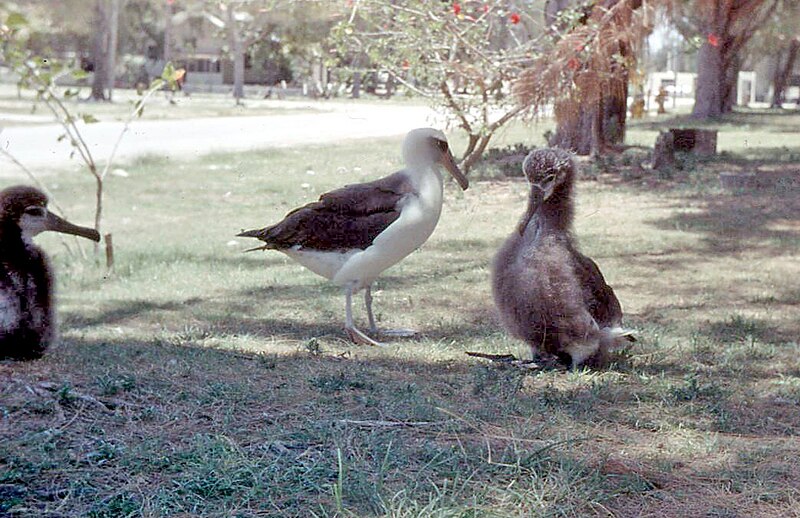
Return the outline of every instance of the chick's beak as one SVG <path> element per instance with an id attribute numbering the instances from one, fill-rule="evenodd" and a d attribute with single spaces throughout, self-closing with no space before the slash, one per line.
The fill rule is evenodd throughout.
<path id="1" fill-rule="evenodd" d="M 96 230 L 89 228 L 75 225 L 56 215 L 48 211 L 45 222 L 45 229 L 52 231 L 79 236 L 98 242 L 100 241 L 100 235 Z"/>
<path id="2" fill-rule="evenodd" d="M 556 180 L 555 175 L 551 175 L 547 177 L 540 183 L 532 183 L 531 186 L 541 191 L 541 194 L 538 194 L 542 201 L 549 199 L 553 193 L 556 187 Z"/>
<path id="3" fill-rule="evenodd" d="M 448 150 L 442 153 L 441 163 L 456 180 L 462 189 L 465 190 L 469 187 L 469 182 L 467 178 L 460 170 L 456 164 L 451 152 Z"/>
<path id="4" fill-rule="evenodd" d="M 540 186 L 536 184 L 532 184 L 526 211 L 518 226 L 519 235 L 523 235 L 529 223 L 538 210 L 544 200 L 545 193 Z"/>

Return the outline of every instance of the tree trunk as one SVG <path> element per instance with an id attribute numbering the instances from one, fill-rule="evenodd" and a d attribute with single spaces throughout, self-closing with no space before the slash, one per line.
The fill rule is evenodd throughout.
<path id="1" fill-rule="evenodd" d="M 113 96 L 113 92 L 115 80 L 115 75 L 118 39 L 120 0 L 111 0 L 110 14 L 109 19 L 109 39 L 107 57 L 107 85 L 108 93 L 107 98 L 110 102 Z"/>
<path id="2" fill-rule="evenodd" d="M 582 110 L 571 101 L 566 101 L 557 104 L 555 108 L 556 130 L 554 134 L 548 141 L 548 145 L 571 151 L 581 155 L 587 155 L 591 153 L 592 149 L 593 124 L 596 117 L 593 109 Z"/>
<path id="3" fill-rule="evenodd" d="M 233 95 L 236 100 L 237 104 L 244 98 L 244 80 L 245 56 L 241 49 L 241 44 L 236 48 L 236 53 L 234 57 L 234 82 Z"/>
<path id="4" fill-rule="evenodd" d="M 778 54 L 775 73 L 773 77 L 773 96 L 771 106 L 773 108 L 781 108 L 783 103 L 786 86 L 793 70 L 796 59 L 800 50 L 800 39 L 795 38 L 790 43 L 785 63 L 783 62 L 781 54 Z"/>
<path id="5" fill-rule="evenodd" d="M 698 9 L 698 27 L 705 40 L 699 50 L 697 62 L 697 85 L 692 116 L 699 119 L 715 118 L 731 110 L 735 102 L 739 71 L 742 65 L 742 52 L 744 47 L 758 29 L 776 9 L 779 0 L 752 0 L 736 2 L 729 1 L 723 2 L 716 0 L 714 8 Z"/>
<path id="6" fill-rule="evenodd" d="M 352 98 L 356 99 L 360 98 L 363 76 L 360 68 L 361 64 L 361 56 L 359 55 L 353 60 L 352 64 L 355 70 L 353 75 L 353 79 L 352 92 L 351 94 Z"/>
<path id="7" fill-rule="evenodd" d="M 242 42 L 237 30 L 232 4 L 229 4 L 227 10 L 227 18 L 226 22 L 229 40 L 230 49 L 233 59 L 233 79 L 234 83 L 233 90 L 233 95 L 238 105 L 244 96 L 244 80 L 245 58 Z"/>
<path id="8" fill-rule="evenodd" d="M 674 135 L 670 132 L 661 132 L 658 136 L 655 143 L 653 154 L 652 166 L 654 170 L 667 171 L 675 165 L 675 152 Z"/>
<path id="9" fill-rule="evenodd" d="M 171 44 L 172 38 L 172 28 L 173 6 L 171 2 L 165 2 L 165 25 L 164 32 L 163 55 L 163 59 L 165 64 L 170 62 L 172 58 L 172 48 Z"/>
<path id="10" fill-rule="evenodd" d="M 571 101 L 564 102 L 557 106 L 555 111 L 556 127 L 555 133 L 548 141 L 549 145 L 572 151 L 579 155 L 600 155 L 609 144 L 618 144 L 624 141 L 627 107 L 626 98 L 620 91 L 605 96 L 597 100 L 594 107 L 586 101 L 578 107 L 572 106 Z"/>
<path id="11" fill-rule="evenodd" d="M 627 117 L 628 74 L 626 69 L 620 79 L 612 81 L 612 86 L 608 94 L 603 96 L 601 103 L 603 107 L 603 117 L 602 121 L 603 137 L 604 144 L 621 144 L 624 142 Z"/>
<path id="12" fill-rule="evenodd" d="M 566 149 L 581 155 L 599 155 L 610 144 L 618 144 L 624 142 L 627 113 L 628 73 L 627 66 L 621 63 L 614 66 L 610 72 L 616 77 L 609 81 L 609 85 L 597 100 L 591 101 L 584 98 L 579 94 L 577 99 L 561 103 L 555 110 L 557 127 L 555 134 L 549 144 Z M 564 23 L 558 19 L 559 13 L 571 6 L 581 5 L 571 0 L 547 0 L 544 9 L 545 24 L 550 28 L 559 27 L 564 28 Z M 582 7 L 582 17 L 578 23 L 587 24 L 593 14 L 615 6 L 621 0 L 603 0 L 602 8 L 586 5 Z M 617 51 L 624 57 L 629 56 L 630 52 L 620 41 Z M 631 11 L 640 8 L 643 3 L 634 0 L 629 2 L 628 6 Z M 595 8 L 599 11 L 590 11 Z"/>
<path id="13" fill-rule="evenodd" d="M 724 67 L 725 81 L 721 89 L 722 101 L 721 111 L 723 114 L 732 112 L 733 107 L 736 103 L 738 90 L 738 77 L 742 62 L 739 56 L 733 56 L 729 58 L 729 63 Z"/>
<path id="14" fill-rule="evenodd" d="M 95 28 L 93 36 L 92 47 L 93 77 L 90 98 L 93 100 L 106 100 L 105 90 L 108 80 L 107 65 L 108 67 L 107 48 L 109 27 L 106 9 L 105 0 L 96 0 L 95 5 Z"/>
<path id="15" fill-rule="evenodd" d="M 352 98 L 356 99 L 360 98 L 361 87 L 362 83 L 362 72 L 355 72 L 353 77 Z"/>
<path id="16" fill-rule="evenodd" d="M 592 111 L 591 144 L 590 154 L 593 158 L 597 158 L 603 153 L 605 146 L 605 137 L 606 133 L 605 128 L 605 110 L 602 98 L 598 100 L 597 106 Z"/>
<path id="17" fill-rule="evenodd" d="M 787 79 L 784 75 L 785 69 L 783 65 L 783 53 L 780 52 L 775 55 L 775 66 L 772 79 L 772 84 L 773 90 L 770 108 L 782 108 L 784 97 L 785 84 Z"/>
<path id="18" fill-rule="evenodd" d="M 692 116 L 699 119 L 715 118 L 721 115 L 723 111 L 723 101 L 724 97 L 723 90 L 726 86 L 726 77 L 723 68 L 723 58 L 720 47 L 716 47 L 705 41 L 699 50 L 697 62 L 697 86 L 695 94 L 695 101 Z"/>

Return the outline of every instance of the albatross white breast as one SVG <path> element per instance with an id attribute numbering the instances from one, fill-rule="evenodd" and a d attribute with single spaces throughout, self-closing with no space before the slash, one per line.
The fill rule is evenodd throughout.
<path id="1" fill-rule="evenodd" d="M 352 294 L 363 288 L 371 333 L 377 332 L 372 309 L 371 285 L 380 274 L 418 248 L 429 238 L 438 223 L 443 203 L 443 180 L 439 167 L 444 166 L 465 190 L 469 183 L 456 165 L 443 133 L 430 127 L 410 131 L 403 144 L 404 170 L 372 182 L 350 185 L 322 195 L 319 200 L 292 211 L 280 222 L 270 227 L 242 232 L 238 236 L 258 238 L 267 244 L 257 249 L 274 249 L 282 252 L 310 270 L 342 287 L 346 296 L 346 310 L 345 329 L 354 342 L 376 345 L 380 344 L 355 328 L 352 318 Z"/>

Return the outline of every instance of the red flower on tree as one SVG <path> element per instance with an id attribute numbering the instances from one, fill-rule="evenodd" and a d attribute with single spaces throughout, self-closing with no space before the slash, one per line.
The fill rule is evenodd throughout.
<path id="1" fill-rule="evenodd" d="M 567 65 L 568 68 L 574 71 L 578 69 L 579 68 L 581 63 L 580 62 L 577 58 L 573 57 L 568 60 Z"/>
<path id="2" fill-rule="evenodd" d="M 461 12 L 461 5 L 458 3 L 453 3 L 452 8 L 454 15 L 458 16 Z"/>
<path id="3" fill-rule="evenodd" d="M 484 4 L 483 7 L 483 11 L 484 13 L 488 13 L 489 9 L 489 5 L 488 4 Z"/>
<path id="4" fill-rule="evenodd" d="M 521 21 L 521 17 L 518 13 L 514 12 L 509 17 L 510 22 L 513 24 L 517 24 Z"/>
<path id="5" fill-rule="evenodd" d="M 709 44 L 715 47 L 718 47 L 720 43 L 720 38 L 715 34 L 712 33 L 708 35 L 707 40 Z"/>
<path id="6" fill-rule="evenodd" d="M 409 61 L 406 58 L 402 63 L 401 65 L 402 69 L 407 70 L 409 69 L 410 65 Z"/>

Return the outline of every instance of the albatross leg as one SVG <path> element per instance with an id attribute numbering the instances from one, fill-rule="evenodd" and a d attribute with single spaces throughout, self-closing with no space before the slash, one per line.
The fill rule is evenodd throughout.
<path id="1" fill-rule="evenodd" d="M 357 344 L 379 346 L 383 346 L 386 345 L 374 340 L 356 328 L 353 322 L 352 311 L 352 296 L 353 290 L 352 286 L 348 286 L 345 293 L 346 297 L 346 313 L 345 330 L 352 342 Z"/>
<path id="2" fill-rule="evenodd" d="M 371 293 L 371 284 L 365 288 L 365 304 L 368 316 L 371 333 L 392 338 L 410 338 L 415 337 L 419 334 L 415 330 L 407 329 L 391 329 L 379 330 L 377 327 L 372 309 L 373 297 Z"/>
<path id="3" fill-rule="evenodd" d="M 369 321 L 370 331 L 372 334 L 376 334 L 378 331 L 373 312 L 372 307 L 373 297 L 371 293 L 371 284 L 366 286 L 364 298 L 365 298 L 365 304 Z"/>
<path id="4" fill-rule="evenodd" d="M 566 347 L 564 349 L 571 359 L 571 368 L 576 369 L 593 356 L 600 352 L 600 345 L 599 340 L 595 338 L 596 339 L 588 339 L 583 343 L 576 343 Z M 602 359 L 598 358 L 598 362 Z"/>

